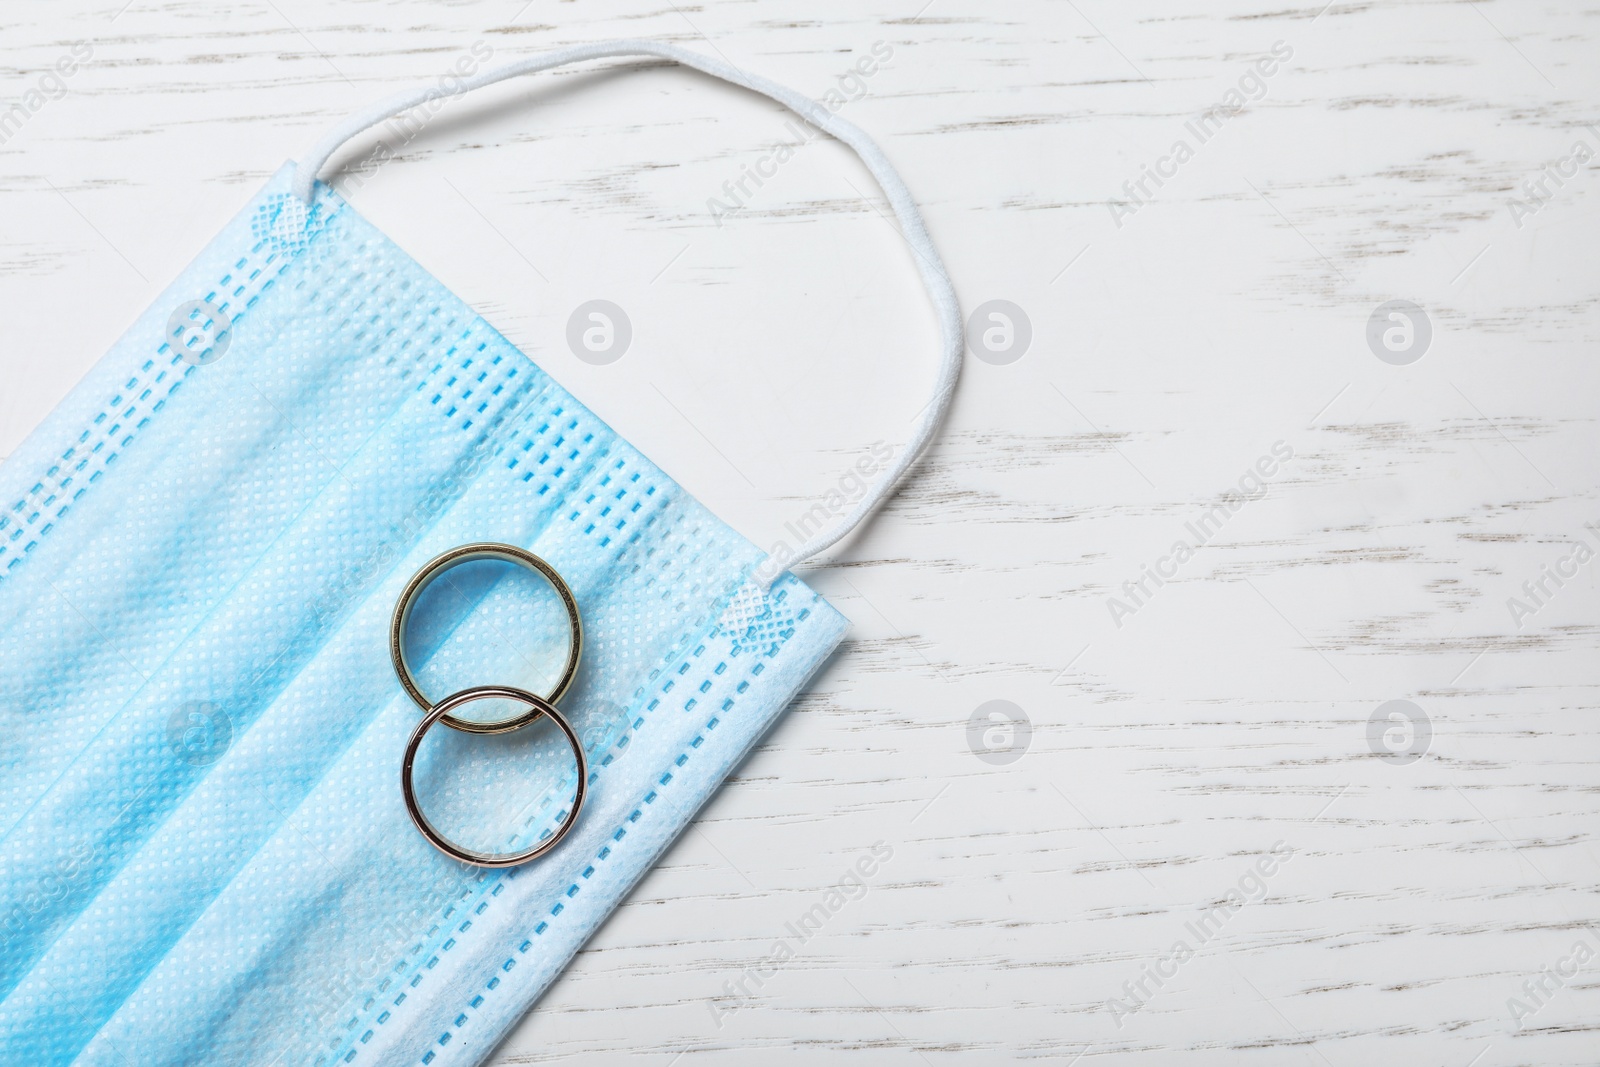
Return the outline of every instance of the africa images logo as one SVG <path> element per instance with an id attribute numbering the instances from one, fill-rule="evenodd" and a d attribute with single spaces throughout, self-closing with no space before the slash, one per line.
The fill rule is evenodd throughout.
<path id="1" fill-rule="evenodd" d="M 829 922 L 849 905 L 866 897 L 872 886 L 871 881 L 895 855 L 894 848 L 881 839 L 857 857 L 855 861 L 821 897 L 792 921 L 785 923 L 783 935 L 776 938 L 767 954 L 745 969 L 738 978 L 726 981 L 723 986 L 724 995 L 709 1002 L 707 1006 L 718 1029 L 722 1028 L 728 1018 L 753 1003 L 757 993 L 795 958 L 801 949 L 820 933 Z"/>
<path id="2" fill-rule="evenodd" d="M 233 741 L 233 724 L 230 716 L 217 704 L 207 701 L 190 701 L 174 709 L 169 717 L 166 730 L 166 742 L 169 750 L 176 759 L 190 767 L 207 767 L 221 759 Z"/>
<path id="3" fill-rule="evenodd" d="M 787 567 L 797 550 L 795 546 L 803 544 L 860 501 L 866 494 L 874 475 L 887 468 L 895 450 L 880 440 L 870 446 L 868 455 L 863 456 L 839 478 L 835 486 L 811 504 L 805 512 L 785 524 L 785 532 L 795 540 L 793 545 L 787 540 L 778 540 L 769 548 L 768 557 L 755 569 L 755 577 L 762 582 L 771 582 Z"/>
<path id="4" fill-rule="evenodd" d="M 1121 187 L 1126 199 L 1112 198 L 1106 202 L 1114 223 L 1119 230 L 1125 222 L 1153 200 L 1158 190 L 1178 175 L 1182 167 L 1196 157 L 1200 148 L 1214 138 L 1228 121 L 1268 96 L 1268 82 L 1294 55 L 1294 49 L 1283 40 L 1275 41 L 1270 50 L 1252 63 L 1218 102 L 1184 123 L 1184 135 L 1175 140 L 1167 153 L 1150 164 L 1142 164 L 1139 176 L 1125 181 Z"/>
<path id="5" fill-rule="evenodd" d="M 979 706 L 968 719 L 966 730 L 969 750 L 981 761 L 992 766 L 1005 766 L 1019 761 L 1030 746 L 1033 732 L 1031 721 L 1021 707 L 1011 701 L 998 699 L 989 701 Z"/>

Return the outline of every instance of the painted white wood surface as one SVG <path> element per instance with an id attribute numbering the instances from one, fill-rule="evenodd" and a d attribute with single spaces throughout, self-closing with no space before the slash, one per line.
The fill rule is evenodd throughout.
<path id="1" fill-rule="evenodd" d="M 809 578 L 853 619 L 853 638 L 753 759 L 504 1045 L 496 1063 L 996 1062 L 1258 1064 L 1592 1064 L 1600 1059 L 1600 957 L 1554 981 L 1578 943 L 1600 953 L 1596 572 L 1571 546 L 1600 547 L 1596 417 L 1600 206 L 1591 162 L 1532 202 L 1523 184 L 1600 142 L 1600 5 L 1570 2 L 1344 3 L 871 0 L 585 4 L 554 2 L 6 0 L 0 90 L 15 101 L 80 40 L 93 56 L 0 147 L 0 455 L 11 449 L 277 165 L 357 105 L 440 74 L 476 47 L 502 60 L 577 41 L 647 35 L 689 44 L 822 97 L 877 43 L 893 55 L 843 108 L 882 142 L 922 203 L 967 309 L 1001 298 L 1025 310 L 1032 346 L 1009 366 L 970 359 L 947 434 L 883 518 Z M 757 541 L 771 542 L 877 440 L 897 445 L 924 400 L 936 336 L 909 259 L 863 169 L 837 144 L 808 144 L 718 225 L 706 203 L 794 134 L 776 107 L 679 70 L 554 74 L 455 104 L 349 194 L 353 203 L 715 510 Z M 1132 615 L 1108 608 L 1279 441 L 1293 457 Z M 876 841 L 894 854 L 775 974 L 745 977 Z M 628 311 L 635 341 L 608 367 L 579 362 L 563 339 L 571 310 L 600 297 Z M 1421 361 L 1390 366 L 1368 348 L 1368 316 L 1393 298 L 1422 306 L 1433 337 Z M 1427 754 L 1406 766 L 1373 755 L 1367 719 L 1390 699 L 1412 700 L 1432 722 Z M 1032 720 L 1027 751 L 1003 766 L 973 755 L 968 718 L 988 700 L 1011 700 Z M 1255 99 L 1200 145 L 1187 126 L 1243 81 Z M 1171 175 L 1130 213 L 1107 205 L 1157 164 Z M 1246 898 L 1201 946 L 1192 926 L 1238 887 Z M 1557 565 L 1577 572 L 1534 604 L 1521 588 Z M 1248 72 L 1276 47 L 1293 54 L 1257 85 Z M 1294 852 L 1258 884 L 1247 873 L 1276 847 Z M 1182 138 L 1196 151 L 1179 166 L 1161 162 Z"/>

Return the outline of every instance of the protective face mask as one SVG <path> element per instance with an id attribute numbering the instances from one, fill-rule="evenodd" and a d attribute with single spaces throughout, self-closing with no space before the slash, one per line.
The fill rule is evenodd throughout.
<path id="1" fill-rule="evenodd" d="M 567 50 L 475 76 L 456 92 L 578 60 L 641 55 L 671 59 L 774 98 L 858 151 L 888 195 L 939 314 L 945 339 L 936 387 L 909 443 L 848 516 L 785 558 L 772 559 L 720 522 L 315 178 L 337 147 L 364 129 L 442 94 L 409 93 L 353 119 L 268 183 L 0 469 L 0 1045 L 8 1062 L 35 1064 L 472 1064 L 486 1056 L 743 758 L 840 641 L 845 620 L 784 567 L 827 548 L 874 511 L 937 431 L 956 381 L 962 330 L 949 283 L 903 183 L 864 134 L 801 95 L 671 45 L 617 41 Z M 588 802 L 569 836 L 539 861 L 502 871 L 466 866 L 433 850 L 408 821 L 399 788 L 400 754 L 421 713 L 396 682 L 386 645 L 390 614 L 408 577 L 443 549 L 484 540 L 523 546 L 564 576 L 584 614 L 583 665 L 562 705 L 588 755 Z M 502 850 L 539 840 L 564 818 L 577 766 L 563 738 L 534 728 L 490 738 L 436 729 L 430 817 Z M 504 574 L 462 572 L 417 619 L 410 654 L 434 700 L 469 684 L 544 685 L 561 659 L 567 621 L 557 609 L 529 612 L 527 591 Z"/>

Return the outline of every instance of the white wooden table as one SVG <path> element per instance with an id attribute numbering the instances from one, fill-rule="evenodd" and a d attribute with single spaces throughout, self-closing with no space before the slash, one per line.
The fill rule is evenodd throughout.
<path id="1" fill-rule="evenodd" d="M 499 61 L 574 42 L 633 35 L 679 41 L 820 96 L 844 88 L 843 113 L 879 137 L 922 203 L 968 313 L 1002 299 L 1026 316 L 1029 347 L 971 359 L 945 436 L 877 524 L 808 577 L 854 621 L 853 637 L 812 690 L 506 1043 L 497 1063 L 844 1062 L 1553 1065 L 1600 1061 L 1600 777 L 1596 682 L 1597 388 L 1600 101 L 1600 5 L 1571 2 L 1111 4 L 1105 0 L 831 0 L 590 5 L 554 2 L 12 0 L 1 14 L 4 94 L 17 101 L 80 40 L 93 54 L 0 146 L 1 455 L 9 451 L 269 174 L 348 110 L 482 53 Z M 708 202 L 795 135 L 776 107 L 678 69 L 551 75 L 456 103 L 386 164 L 343 186 L 355 205 L 710 506 L 756 541 L 771 542 L 875 442 L 901 443 L 933 371 L 935 331 L 907 254 L 863 168 L 836 143 L 806 145 L 719 221 Z M 577 360 L 564 340 L 572 309 L 599 297 L 624 307 L 635 333 L 625 357 L 604 367 Z M 789 932 L 877 842 L 893 855 L 803 943 Z M 1372 332 L 1368 319 L 1394 299 L 1418 308 Z M 1029 726 L 970 722 L 1009 701 Z M 844 78 L 875 46 L 891 55 L 869 75 Z M 765 968 L 780 938 L 797 947 L 781 968 Z"/>

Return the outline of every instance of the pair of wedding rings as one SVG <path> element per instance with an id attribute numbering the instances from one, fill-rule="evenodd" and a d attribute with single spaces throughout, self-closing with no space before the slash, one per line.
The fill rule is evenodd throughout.
<path id="1" fill-rule="evenodd" d="M 442 853 L 467 864 L 495 868 L 514 866 L 536 859 L 552 850 L 574 826 L 586 796 L 587 768 L 583 745 L 567 718 L 555 706 L 574 681 L 582 649 L 582 628 L 577 604 L 569 586 L 551 566 L 539 557 L 516 546 L 494 543 L 473 543 L 454 548 L 434 558 L 413 576 L 399 599 L 392 618 L 390 638 L 392 660 L 403 689 L 426 714 L 413 731 L 405 751 L 402 767 L 402 791 L 408 813 L 422 835 Z M 561 675 L 548 695 L 543 696 L 508 685 L 485 685 L 466 688 L 434 703 L 422 692 L 415 679 L 405 649 L 404 634 L 419 596 L 435 581 L 455 567 L 478 560 L 495 560 L 517 564 L 545 578 L 557 592 L 568 614 L 571 631 L 570 649 Z M 559 728 L 575 755 L 578 770 L 576 792 L 568 815 L 549 836 L 524 850 L 506 853 L 485 853 L 467 849 L 446 838 L 425 818 L 414 792 L 413 767 L 420 746 L 428 731 L 439 722 L 458 731 L 476 734 L 500 734 L 517 730 L 545 716 Z M 527 709 L 503 720 L 483 722 L 460 718 L 455 713 L 473 703 L 491 699 L 508 700 Z"/>

